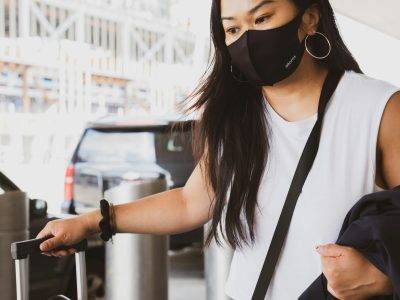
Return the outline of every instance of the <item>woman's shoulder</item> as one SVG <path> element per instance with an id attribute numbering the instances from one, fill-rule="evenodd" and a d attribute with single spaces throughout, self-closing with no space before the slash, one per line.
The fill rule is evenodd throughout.
<path id="1" fill-rule="evenodd" d="M 389 101 L 396 92 L 400 91 L 400 87 L 394 84 L 384 80 L 372 77 L 372 76 L 352 71 L 346 71 L 344 79 L 345 82 L 342 90 L 340 104 L 340 111 L 344 116 L 348 116 L 358 130 L 361 127 L 367 128 L 369 126 L 371 130 L 366 132 L 372 132 L 377 133 L 382 116 L 386 106 Z"/>
<path id="2" fill-rule="evenodd" d="M 345 76 L 347 80 L 347 91 L 354 93 L 360 96 L 367 98 L 373 98 L 377 96 L 384 96 L 389 95 L 400 89 L 400 87 L 392 83 L 385 80 L 376 78 L 370 75 L 362 73 L 358 73 L 351 70 L 345 71 Z"/>
<path id="3" fill-rule="evenodd" d="M 369 113 L 374 114 L 379 113 L 393 94 L 400 90 L 400 87 L 387 81 L 373 77 L 369 75 L 348 70 L 344 73 L 344 82 L 342 86 L 342 90 L 339 102 L 347 109 L 363 113 Z"/>

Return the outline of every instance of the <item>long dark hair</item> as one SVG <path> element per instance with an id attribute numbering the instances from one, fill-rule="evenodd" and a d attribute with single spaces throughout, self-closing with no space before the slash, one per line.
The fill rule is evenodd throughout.
<path id="1" fill-rule="evenodd" d="M 214 48 L 213 54 L 208 67 L 201 80 L 199 85 L 183 103 L 183 111 L 187 114 L 196 111 L 202 111 L 200 119 L 194 124 L 192 145 L 194 154 L 197 162 L 204 156 L 205 168 L 200 168 L 207 179 L 206 184 L 211 188 L 215 195 L 212 222 L 203 245 L 208 246 L 214 236 L 216 243 L 222 245 L 219 238 L 218 229 L 232 248 L 242 247 L 242 242 L 248 244 L 248 235 L 253 244 L 255 240 L 254 224 L 256 206 L 258 209 L 257 196 L 260 183 L 268 157 L 269 147 L 269 125 L 265 117 L 265 104 L 263 100 L 261 87 L 236 81 L 232 76 L 230 68 L 231 62 L 225 41 L 225 35 L 221 21 L 220 0 L 213 0 L 211 11 L 211 37 Z M 292 0 L 298 8 L 306 8 L 310 5 L 317 5 L 321 14 L 318 30 L 326 35 L 332 44 L 332 50 L 329 57 L 321 62 L 328 68 L 335 68 L 362 73 L 359 66 L 345 45 L 339 33 L 332 8 L 327 0 Z M 323 52 L 322 45 L 315 44 L 312 49 Z M 225 213 L 224 223 L 225 233 L 222 227 L 222 217 Z M 244 218 L 249 229 L 244 230 Z"/>

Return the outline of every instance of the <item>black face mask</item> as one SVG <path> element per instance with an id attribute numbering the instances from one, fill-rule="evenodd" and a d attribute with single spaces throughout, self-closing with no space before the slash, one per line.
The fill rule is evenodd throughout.
<path id="1" fill-rule="evenodd" d="M 304 41 L 300 42 L 298 36 L 298 30 L 302 19 L 303 11 L 302 9 L 295 18 L 286 24 L 277 28 L 265 30 L 249 30 L 243 33 L 240 38 L 228 46 L 228 50 L 231 56 L 232 62 L 232 66 L 238 68 L 250 83 L 260 86 L 272 85 L 290 76 L 296 70 L 300 63 L 305 50 Z"/>

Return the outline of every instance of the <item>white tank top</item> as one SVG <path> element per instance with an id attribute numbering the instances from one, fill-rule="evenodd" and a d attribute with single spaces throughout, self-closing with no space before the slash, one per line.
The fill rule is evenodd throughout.
<path id="1" fill-rule="evenodd" d="M 316 244 L 335 243 L 346 214 L 361 196 L 381 189 L 375 183 L 376 146 L 380 122 L 385 106 L 391 95 L 400 89 L 390 83 L 351 71 L 346 71 L 327 106 L 322 128 L 319 150 L 297 202 L 288 233 L 265 299 L 272 300 L 295 300 L 323 272 L 319 255 L 315 250 Z M 317 119 L 317 114 L 299 121 L 289 122 L 281 117 L 264 98 L 267 108 L 266 113 L 271 129 L 269 158 L 259 190 L 258 197 L 261 213 L 256 209 L 256 224 L 255 229 L 256 241 L 253 247 L 238 248 L 234 253 L 224 293 L 236 300 L 250 300 L 265 258 L 293 176 L 299 159 L 309 135 Z"/>

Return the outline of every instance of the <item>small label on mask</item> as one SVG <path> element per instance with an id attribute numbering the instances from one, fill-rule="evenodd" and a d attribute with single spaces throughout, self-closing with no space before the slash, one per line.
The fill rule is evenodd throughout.
<path id="1" fill-rule="evenodd" d="M 295 54 L 291 59 L 285 66 L 286 69 L 293 63 L 297 56 Z"/>

